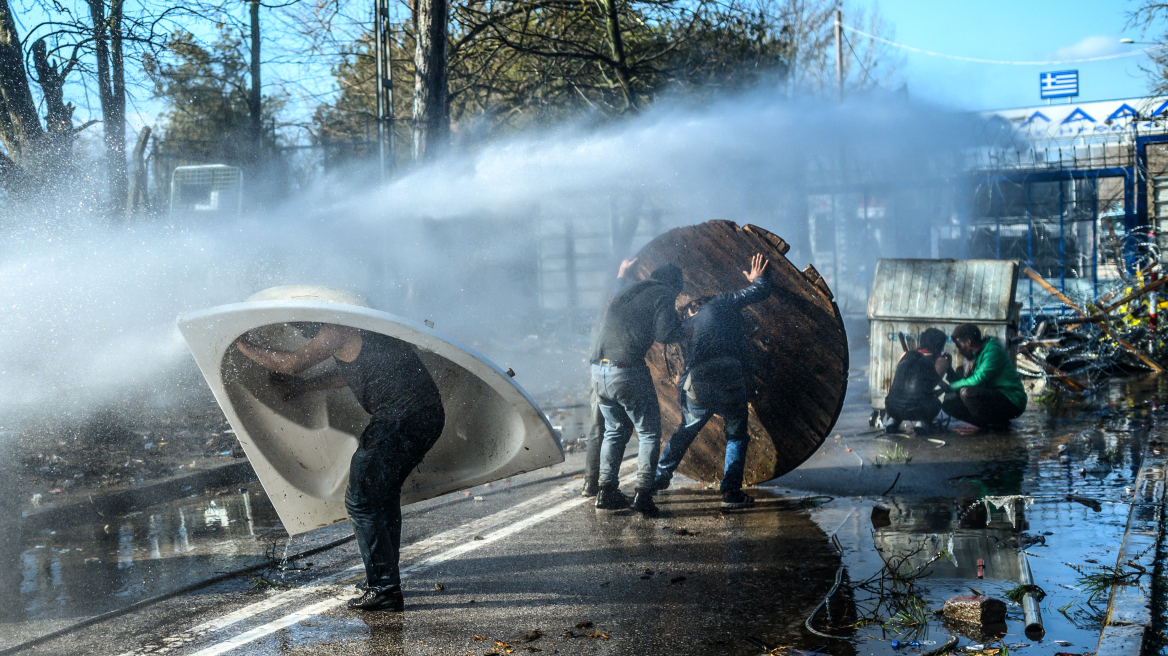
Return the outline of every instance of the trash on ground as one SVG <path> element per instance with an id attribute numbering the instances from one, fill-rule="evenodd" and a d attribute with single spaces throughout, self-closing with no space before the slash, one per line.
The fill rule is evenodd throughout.
<path id="1" fill-rule="evenodd" d="M 1152 292 L 1165 283 L 1165 278 L 1149 282 L 1152 271 L 1148 268 L 1106 290 L 1097 298 L 1073 298 L 1059 291 L 1033 271 L 1027 269 L 1023 272 L 1049 292 L 1076 316 L 1049 317 L 1018 345 L 1020 373 L 1058 383 L 1058 388 L 1043 395 L 1046 400 L 1056 400 L 1065 389 L 1079 394 L 1095 388 L 1106 378 L 1153 371 L 1161 372 L 1168 359 L 1168 329 L 1157 318 L 1166 301 Z M 1120 299 L 1109 303 L 1105 300 L 1121 295 Z"/>
<path id="2" fill-rule="evenodd" d="M 951 598 L 945 602 L 943 610 L 945 616 L 951 619 L 976 625 L 993 624 L 1005 622 L 1007 607 L 1005 603 L 999 600 L 985 596 L 962 595 Z"/>

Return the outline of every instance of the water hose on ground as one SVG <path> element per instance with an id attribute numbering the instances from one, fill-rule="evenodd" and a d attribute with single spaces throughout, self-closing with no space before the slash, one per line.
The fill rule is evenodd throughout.
<path id="1" fill-rule="evenodd" d="M 848 639 L 844 637 L 831 635 L 820 632 L 816 630 L 812 627 L 811 622 L 821 609 L 825 607 L 829 600 L 834 594 L 841 583 L 844 567 L 842 547 L 837 536 L 833 533 L 831 537 L 832 543 L 840 555 L 841 561 L 836 573 L 834 582 L 830 590 L 824 598 L 808 617 L 805 621 L 805 628 L 810 632 L 818 636 L 830 639 Z"/>

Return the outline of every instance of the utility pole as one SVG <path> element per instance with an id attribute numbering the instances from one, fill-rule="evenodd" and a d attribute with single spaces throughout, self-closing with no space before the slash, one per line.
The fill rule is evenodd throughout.
<path id="1" fill-rule="evenodd" d="M 836 71 L 837 93 L 837 100 L 842 102 L 843 98 L 843 62 L 842 39 L 842 13 L 840 9 L 834 10 L 834 29 L 836 56 Z"/>
<path id="2" fill-rule="evenodd" d="M 250 26 L 251 56 L 250 69 L 251 85 L 249 103 L 249 109 L 254 151 L 255 163 L 259 165 L 262 155 L 262 137 L 263 133 L 262 118 L 261 73 L 260 32 L 259 18 L 260 0 L 250 0 Z"/>
<path id="3" fill-rule="evenodd" d="M 380 174 L 381 180 L 386 181 L 387 175 L 391 178 L 396 164 L 392 73 L 392 27 L 389 16 L 388 0 L 375 0 L 375 14 L 374 45 L 376 61 L 376 113 Z"/>

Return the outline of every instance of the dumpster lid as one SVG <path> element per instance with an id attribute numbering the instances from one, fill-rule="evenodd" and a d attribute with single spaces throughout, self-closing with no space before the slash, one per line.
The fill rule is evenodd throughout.
<path id="1" fill-rule="evenodd" d="M 960 323 L 1009 322 L 1015 296 L 1019 263 L 1015 260 L 890 259 L 880 259 L 877 263 L 867 316 L 871 320 L 923 320 Z"/>

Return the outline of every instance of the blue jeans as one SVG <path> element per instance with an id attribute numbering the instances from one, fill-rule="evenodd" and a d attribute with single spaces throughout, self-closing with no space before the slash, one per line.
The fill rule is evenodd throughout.
<path id="1" fill-rule="evenodd" d="M 706 397 L 709 401 L 700 401 L 690 396 L 687 406 L 683 407 L 685 423 L 679 426 L 666 444 L 657 469 L 657 480 L 669 481 L 693 441 L 714 413 L 722 416 L 725 422 L 726 447 L 723 478 L 720 486 L 723 493 L 738 491 L 742 486 L 747 446 L 749 442 L 748 423 L 748 408 L 745 390 L 740 388 L 729 393 L 710 391 L 696 398 Z M 695 385 L 700 393 L 703 386 Z"/>
<path id="2" fill-rule="evenodd" d="M 660 449 L 660 411 L 655 389 L 647 366 L 622 368 L 609 364 L 592 364 L 591 369 L 592 381 L 601 413 L 604 418 L 605 430 L 600 452 L 599 484 L 616 486 L 618 482 L 620 466 L 625 448 L 635 426 L 639 439 L 638 469 L 635 487 L 639 489 L 652 490 Z"/>

